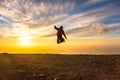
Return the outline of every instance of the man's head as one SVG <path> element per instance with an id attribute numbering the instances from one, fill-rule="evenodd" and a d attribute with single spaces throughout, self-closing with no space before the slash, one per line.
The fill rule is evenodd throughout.
<path id="1" fill-rule="evenodd" d="M 60 26 L 61 30 L 63 27 L 64 26 Z"/>

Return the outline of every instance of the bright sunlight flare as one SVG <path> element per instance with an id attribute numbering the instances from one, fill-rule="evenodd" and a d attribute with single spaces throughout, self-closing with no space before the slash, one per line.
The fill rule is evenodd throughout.
<path id="1" fill-rule="evenodd" d="M 31 43 L 31 36 L 27 34 L 24 34 L 19 37 L 19 38 L 22 43 L 22 45 L 30 45 Z"/>

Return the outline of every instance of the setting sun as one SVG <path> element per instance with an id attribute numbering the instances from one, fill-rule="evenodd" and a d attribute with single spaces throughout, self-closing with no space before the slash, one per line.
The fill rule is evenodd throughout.
<path id="1" fill-rule="evenodd" d="M 30 45 L 31 43 L 31 36 L 27 34 L 24 34 L 19 37 L 19 38 L 23 46 L 24 45 Z"/>

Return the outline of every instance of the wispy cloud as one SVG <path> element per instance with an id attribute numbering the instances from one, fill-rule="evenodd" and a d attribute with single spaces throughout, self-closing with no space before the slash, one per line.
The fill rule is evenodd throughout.
<path id="1" fill-rule="evenodd" d="M 113 17 L 119 15 L 120 10 L 118 6 L 118 2 L 111 0 L 92 0 L 82 1 L 82 4 L 77 1 L 76 2 L 71 0 L 60 0 L 58 1 L 54 0 L 48 1 L 50 0 L 1 0 L 0 3 L 0 34 L 4 36 L 18 36 L 25 32 L 35 36 L 41 36 L 48 37 L 55 36 L 56 32 L 54 31 L 53 26 L 56 25 L 58 26 L 63 25 L 65 28 L 65 32 L 69 35 L 76 38 L 83 37 L 88 37 L 96 35 L 104 35 L 113 33 L 117 33 L 119 31 L 120 27 L 119 28 L 120 25 L 114 26 L 111 24 L 119 24 L 120 17 Z M 86 11 L 83 11 L 83 9 L 86 9 Z M 93 5 L 97 7 L 92 7 Z M 6 26 L 8 27 L 4 28 L 2 28 Z M 95 4 L 99 4 L 98 6 Z"/>
<path id="2" fill-rule="evenodd" d="M 57 1 L 41 0 L 42 1 L 32 0 L 3 0 L 1 1 L 0 2 L 0 24 L 1 24 L 0 26 L 2 27 L 6 26 L 7 23 L 8 25 L 8 27 L 13 27 L 12 29 L 4 28 L 5 29 L 1 31 L 1 34 L 5 35 L 10 36 L 10 34 L 13 35 L 12 33 L 16 34 L 17 35 L 22 33 L 20 32 L 25 32 L 27 31 L 33 35 L 35 34 L 39 35 L 40 34 L 35 32 L 42 32 L 44 31 L 40 31 L 43 30 L 42 27 L 46 28 L 47 29 L 46 27 L 50 26 L 55 23 L 58 22 L 69 15 L 66 13 L 72 10 L 73 10 L 75 5 L 73 1 L 72 2 L 68 0 L 68 1 L 61 0 Z M 31 29 L 35 29 L 35 31 L 34 31 Z M 7 34 L 8 32 L 9 34 Z M 3 25 L 4 24 L 6 25 Z M 41 27 L 41 30 L 40 29 Z"/>
<path id="3" fill-rule="evenodd" d="M 64 1 L 64 2 L 63 4 L 62 0 L 59 1 L 54 4 L 53 3 L 48 1 L 48 0 L 46 1 L 42 0 L 44 1 L 40 1 L 38 4 L 36 1 L 30 0 L 4 0 L 6 1 L 2 1 L 0 4 L 0 14 L 9 18 L 12 19 L 13 22 L 23 23 L 27 24 L 31 27 L 34 28 L 32 27 L 37 27 L 46 26 L 50 24 L 58 21 L 63 18 L 68 14 L 65 13 L 71 11 L 74 7 L 74 6 L 73 2 Z"/>

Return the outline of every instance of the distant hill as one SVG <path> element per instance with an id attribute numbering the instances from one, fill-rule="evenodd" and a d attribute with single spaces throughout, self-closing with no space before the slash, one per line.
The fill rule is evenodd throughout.
<path id="1" fill-rule="evenodd" d="M 9 54 L 5 52 L 1 53 L 0 54 Z"/>

